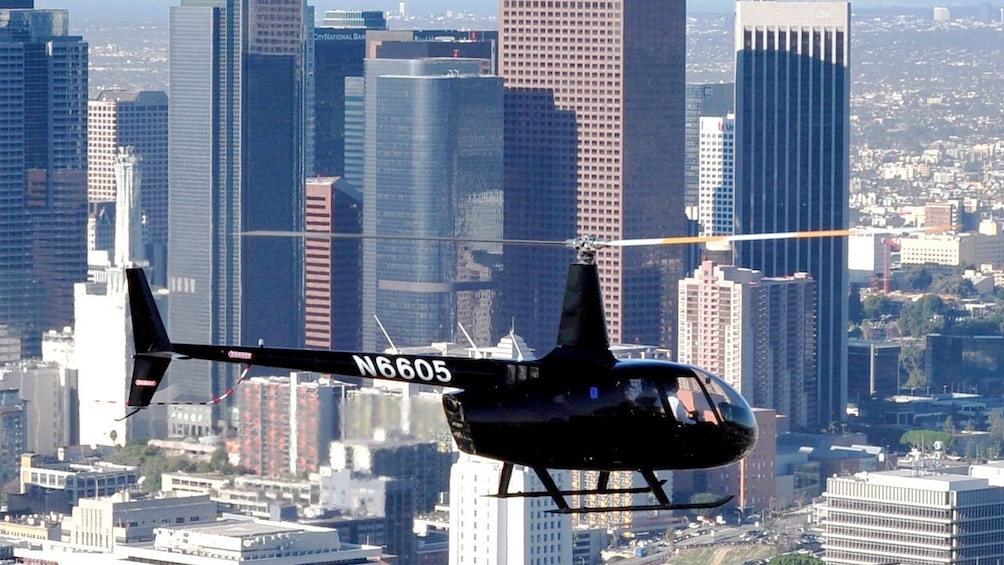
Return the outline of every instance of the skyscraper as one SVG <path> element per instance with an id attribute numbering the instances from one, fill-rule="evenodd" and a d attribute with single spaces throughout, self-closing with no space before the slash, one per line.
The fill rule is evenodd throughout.
<path id="1" fill-rule="evenodd" d="M 506 238 L 560 240 L 584 234 L 606 239 L 658 237 L 685 233 L 684 191 L 685 33 L 685 2 L 681 0 L 636 0 L 621 2 L 574 3 L 502 0 L 500 11 L 500 73 L 506 81 L 506 157 L 505 174 Z M 676 282 L 683 277 L 683 250 L 678 248 L 607 249 L 598 255 L 610 339 L 615 342 L 675 345 Z M 504 313 L 515 318 L 515 328 L 535 348 L 553 347 L 561 303 L 564 272 L 572 253 L 510 246 L 505 251 Z"/>
<path id="2" fill-rule="evenodd" d="M 73 324 L 73 284 L 86 278 L 86 166 L 87 128 L 86 117 L 88 66 L 87 45 L 80 37 L 69 35 L 67 10 L 34 10 L 30 1 L 0 0 L 0 111 L 0 225 L 4 226 L 0 235 L 0 321 L 21 333 L 24 352 L 38 355 L 42 331 L 61 328 Z"/>
<path id="3" fill-rule="evenodd" d="M 534 497 L 502 498 L 487 496 L 495 492 L 502 462 L 465 454 L 461 454 L 458 462 L 453 465 L 450 477 L 450 509 L 449 564 L 454 565 L 474 563 L 570 563 L 573 543 L 571 516 L 548 512 L 555 507 L 549 498 Z M 509 488 L 514 492 L 543 491 L 543 486 L 533 471 L 523 466 L 516 466 L 512 475 Z M 572 474 L 565 469 L 552 473 L 558 488 L 570 488 Z"/>
<path id="4" fill-rule="evenodd" d="M 361 246 L 359 240 L 312 238 L 305 241 L 305 305 L 305 347 L 338 350 L 356 350 L 360 348 L 361 332 Z M 306 230 L 326 233 L 355 234 L 362 232 L 362 195 L 339 177 L 314 177 L 306 180 Z"/>
<path id="5" fill-rule="evenodd" d="M 724 117 L 701 117 L 699 121 L 699 157 L 700 171 L 698 177 L 699 181 L 698 216 L 702 235 L 731 235 L 734 231 L 734 116 L 730 114 Z"/>
<path id="6" fill-rule="evenodd" d="M 450 340 L 461 322 L 477 344 L 490 341 L 501 248 L 498 244 L 422 241 L 423 237 L 460 237 L 484 241 L 502 239 L 502 80 L 488 72 L 488 60 L 455 58 L 425 59 L 367 59 L 364 83 L 364 123 L 362 160 L 363 230 L 366 235 L 415 237 L 413 241 L 363 239 L 363 348 L 373 350 L 388 347 L 374 317 L 378 317 L 398 346 Z M 353 124 L 350 115 L 358 101 L 348 89 L 347 126 Z M 359 140 L 347 132 L 347 153 L 361 154 L 350 146 Z M 347 177 L 359 169 L 347 158 Z"/>
<path id="7" fill-rule="evenodd" d="M 252 343 L 262 340 L 277 347 L 302 345 L 302 242 L 291 238 L 242 236 L 245 232 L 259 230 L 302 231 L 305 171 L 312 170 L 310 123 L 313 112 L 309 67 L 312 15 L 304 0 L 186 0 L 171 9 L 170 52 L 170 166 L 168 287 L 170 291 L 169 322 L 172 337 L 180 341 L 211 343 Z M 202 401 L 227 391 L 237 378 L 234 369 L 198 363 L 168 373 L 169 398 Z M 202 410 L 194 415 L 210 427 L 231 417 Z"/>
<path id="8" fill-rule="evenodd" d="M 743 234 L 848 228 L 850 11 L 848 2 L 738 2 L 735 36 L 737 53 L 736 70 L 736 232 Z M 806 271 L 818 284 L 817 314 L 818 424 L 843 420 L 847 396 L 846 345 L 848 277 L 847 272 L 847 241 L 843 238 L 816 238 L 737 243 L 735 265 L 762 271 L 765 276 L 784 276 Z"/>
<path id="9" fill-rule="evenodd" d="M 697 205 L 698 201 L 700 129 L 700 118 L 705 117 L 719 117 L 734 113 L 735 83 L 694 83 L 686 85 L 686 98 L 685 167 L 686 203 L 688 207 Z"/>
<path id="10" fill-rule="evenodd" d="M 165 428 L 165 410 L 158 406 L 126 418 L 128 410 L 124 402 L 128 395 L 134 350 L 131 335 L 132 324 L 128 311 L 127 285 L 124 268 L 143 263 L 144 252 L 142 224 L 142 207 L 143 169 L 140 159 L 126 146 L 118 151 L 113 167 L 116 214 L 113 253 L 109 254 L 110 261 L 96 273 L 92 282 L 80 282 L 75 285 L 75 310 L 77 320 L 74 336 L 76 346 L 73 366 L 77 369 L 80 424 L 79 441 L 86 445 L 125 445 L 132 440 L 162 436 Z"/>
<path id="11" fill-rule="evenodd" d="M 130 146 L 142 160 L 142 184 L 140 212 L 142 216 L 144 254 L 152 269 L 147 275 L 154 284 L 165 284 L 167 267 L 168 187 L 168 94 L 161 91 L 128 92 L 124 91 L 104 91 L 88 103 L 88 201 L 93 202 L 114 202 L 116 181 L 114 167 L 120 147 Z"/>

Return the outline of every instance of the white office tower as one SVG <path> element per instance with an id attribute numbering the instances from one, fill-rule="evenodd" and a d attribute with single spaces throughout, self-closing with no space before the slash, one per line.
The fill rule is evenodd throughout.
<path id="1" fill-rule="evenodd" d="M 903 470 L 860 474 L 844 477 L 834 477 L 827 480 L 825 529 L 826 549 L 824 561 L 832 565 L 853 565 L 873 563 L 908 563 L 912 565 L 954 565 L 1003 562 L 1004 558 L 1004 537 L 1001 533 L 1001 525 L 1004 521 L 1004 489 L 993 465 L 976 465 L 957 474 Z"/>
<path id="2" fill-rule="evenodd" d="M 734 231 L 734 166 L 735 162 L 734 145 L 735 123 L 734 115 L 730 114 L 724 117 L 701 117 L 699 123 L 699 175 L 698 179 L 699 221 L 701 225 L 701 235 L 731 235 Z"/>
<path id="3" fill-rule="evenodd" d="M 78 372 L 80 408 L 80 443 L 84 445 L 125 445 L 130 439 L 156 437 L 154 426 L 155 415 L 163 410 L 153 407 L 124 419 L 129 410 L 125 405 L 133 362 L 132 326 L 128 310 L 127 286 L 124 271 L 125 267 L 140 264 L 143 250 L 139 203 L 141 171 L 138 158 L 130 148 L 120 148 L 115 167 L 117 183 L 115 251 L 114 262 L 95 275 L 94 282 L 74 284 L 75 334 L 75 353 Z"/>
<path id="4" fill-rule="evenodd" d="M 503 462 L 462 453 L 452 468 L 450 480 L 450 520 L 449 565 L 520 563 L 530 565 L 541 565 L 553 563 L 571 563 L 573 540 L 571 517 L 548 512 L 556 507 L 550 497 L 516 498 L 501 499 L 489 496 L 496 493 Z M 531 469 L 517 465 L 513 471 L 508 492 L 544 491 L 543 486 Z M 570 471 L 551 470 L 551 474 L 560 490 L 570 489 Z"/>

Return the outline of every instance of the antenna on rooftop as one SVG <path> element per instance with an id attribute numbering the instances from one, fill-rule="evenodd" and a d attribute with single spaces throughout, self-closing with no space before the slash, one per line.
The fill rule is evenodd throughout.
<path id="1" fill-rule="evenodd" d="M 399 350 L 391 339 L 378 317 L 374 313 L 374 318 L 384 336 L 391 347 L 392 352 L 395 354 L 399 354 Z"/>
<path id="2" fill-rule="evenodd" d="M 471 337 L 462 324 L 458 322 L 458 326 L 473 349 L 475 354 L 475 358 L 483 358 L 483 357 L 479 350 L 477 346 L 473 341 Z"/>

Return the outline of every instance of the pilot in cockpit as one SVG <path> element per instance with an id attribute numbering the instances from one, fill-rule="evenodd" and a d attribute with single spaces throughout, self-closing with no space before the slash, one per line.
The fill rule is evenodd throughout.
<path id="1" fill-rule="evenodd" d="M 697 423 L 697 417 L 695 410 L 689 410 L 678 396 L 679 384 L 677 379 L 672 379 L 666 382 L 666 395 L 669 406 L 673 415 L 680 424 L 688 425 Z"/>

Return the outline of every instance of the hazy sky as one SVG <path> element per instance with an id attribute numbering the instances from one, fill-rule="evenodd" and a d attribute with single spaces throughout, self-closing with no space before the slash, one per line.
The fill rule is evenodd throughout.
<path id="1" fill-rule="evenodd" d="M 167 19 L 170 6 L 179 4 L 181 0 L 35 0 L 36 8 L 65 8 L 71 11 L 71 22 L 77 19 L 129 20 L 146 19 Z M 497 15 L 499 0 L 408 0 L 407 4 L 409 12 L 414 15 L 441 14 L 448 10 L 461 10 L 483 16 Z M 307 3 L 314 5 L 319 16 L 327 9 L 364 9 L 397 10 L 398 0 L 314 0 Z M 908 6 L 913 7 L 937 5 L 976 5 L 986 0 L 853 0 L 852 6 L 866 7 L 883 6 Z M 689 0 L 689 12 L 732 12 L 736 3 L 732 0 Z"/>
<path id="2" fill-rule="evenodd" d="M 86 19 L 129 20 L 148 18 L 167 18 L 169 7 L 180 4 L 180 0 L 36 0 L 36 7 L 67 9 L 71 11 L 71 21 L 76 18 Z M 407 0 L 408 12 L 414 15 L 442 13 L 448 10 L 461 10 L 484 16 L 497 14 L 499 0 Z M 363 9 L 396 10 L 398 6 L 398 0 L 317 0 L 307 2 L 315 7 L 319 16 L 324 10 L 337 9 Z M 702 11 L 731 11 L 734 6 L 733 0 L 692 0 L 689 5 L 692 10 L 698 8 Z"/>

